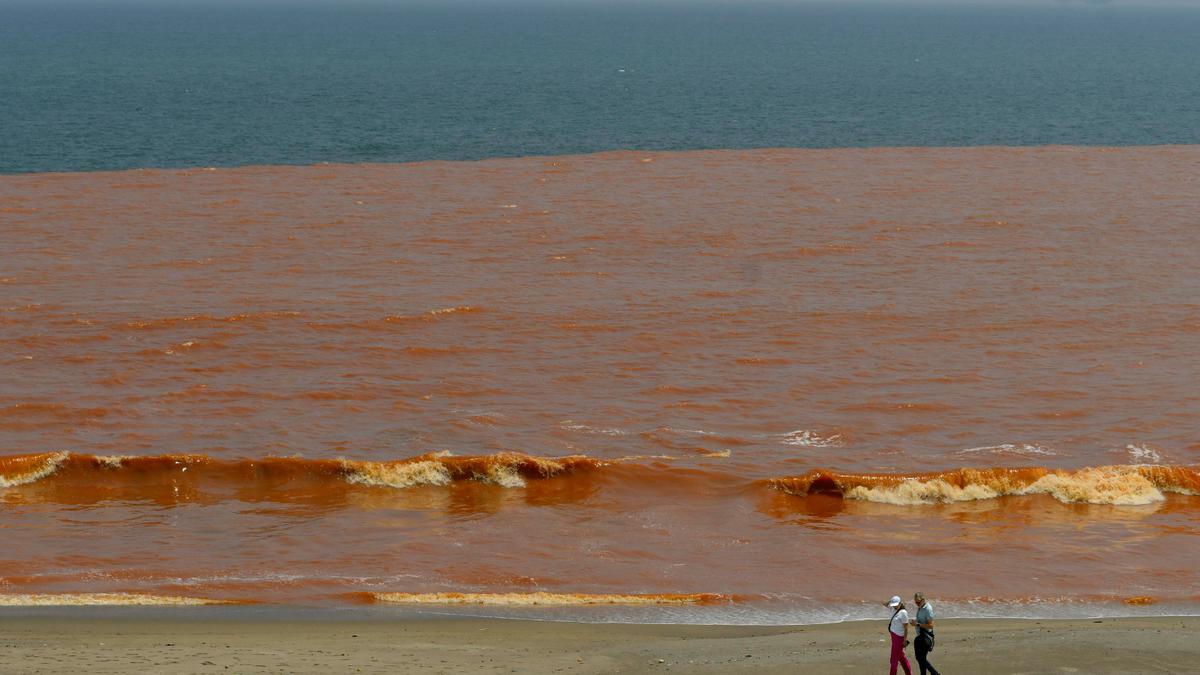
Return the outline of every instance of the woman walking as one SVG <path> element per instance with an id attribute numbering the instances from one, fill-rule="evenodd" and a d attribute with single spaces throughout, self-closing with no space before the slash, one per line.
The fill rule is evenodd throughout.
<path id="1" fill-rule="evenodd" d="M 908 636 L 909 616 L 905 607 L 899 596 L 894 596 L 884 605 L 893 609 L 888 631 L 891 641 L 890 669 L 888 675 L 896 675 L 898 663 L 902 667 L 906 675 L 912 675 L 911 668 L 904 651 L 909 643 Z"/>
<path id="2" fill-rule="evenodd" d="M 917 591 L 914 595 L 914 601 L 918 609 L 913 624 L 918 628 L 918 634 L 914 642 L 915 656 L 920 669 L 921 675 L 940 675 L 938 671 L 928 660 L 928 654 L 934 647 L 934 615 L 932 605 L 924 599 L 923 593 Z"/>

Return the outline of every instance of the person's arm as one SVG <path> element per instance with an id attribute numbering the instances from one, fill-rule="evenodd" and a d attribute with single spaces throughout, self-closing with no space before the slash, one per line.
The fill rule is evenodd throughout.
<path id="1" fill-rule="evenodd" d="M 930 620 L 923 624 L 918 622 L 917 625 L 927 630 L 933 630 L 934 624 L 933 614 L 931 610 L 928 615 Z"/>

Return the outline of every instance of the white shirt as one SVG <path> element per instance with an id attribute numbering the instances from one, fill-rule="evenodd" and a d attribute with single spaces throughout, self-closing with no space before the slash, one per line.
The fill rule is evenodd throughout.
<path id="1" fill-rule="evenodd" d="M 893 634 L 901 636 L 905 635 L 905 630 L 904 626 L 909 622 L 909 616 L 906 609 L 900 609 L 890 621 L 889 629 Z"/>

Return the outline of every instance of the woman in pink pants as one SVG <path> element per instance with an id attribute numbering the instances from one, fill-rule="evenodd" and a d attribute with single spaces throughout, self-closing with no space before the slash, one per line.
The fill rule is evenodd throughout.
<path id="1" fill-rule="evenodd" d="M 893 596 L 885 605 L 893 610 L 888 631 L 891 641 L 890 666 L 890 675 L 896 675 L 898 663 L 902 667 L 906 675 L 911 675 L 911 668 L 904 651 L 909 642 L 907 638 L 908 631 L 909 617 L 904 605 L 899 596 Z"/>

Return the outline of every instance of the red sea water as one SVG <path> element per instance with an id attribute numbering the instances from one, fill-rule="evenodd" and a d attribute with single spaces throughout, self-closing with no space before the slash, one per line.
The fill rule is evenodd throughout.
<path id="1" fill-rule="evenodd" d="M 1200 309 L 1199 148 L 1176 146 L 634 152 L 453 162 L 3 176 L 0 180 L 0 529 L 0 594 L 123 593 L 337 606 L 394 592 L 717 594 L 673 620 L 701 620 L 714 602 L 733 620 L 854 616 L 855 608 L 898 592 L 898 578 L 962 613 L 1193 612 L 1198 599 Z"/>

